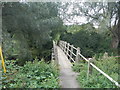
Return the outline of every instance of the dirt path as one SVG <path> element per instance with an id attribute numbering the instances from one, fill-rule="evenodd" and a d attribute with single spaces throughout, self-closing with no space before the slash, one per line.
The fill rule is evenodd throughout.
<path id="1" fill-rule="evenodd" d="M 59 76 L 60 80 L 60 84 L 62 88 L 79 88 L 79 87 L 78 83 L 76 79 L 77 73 L 73 72 L 71 67 L 72 65 L 65 54 L 64 53 L 59 47 L 57 47 L 58 55 L 58 62 L 60 66 L 59 65 L 60 71 L 60 78 Z"/>

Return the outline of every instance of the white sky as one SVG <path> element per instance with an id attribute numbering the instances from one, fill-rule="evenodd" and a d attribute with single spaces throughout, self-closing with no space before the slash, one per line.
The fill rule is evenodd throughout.
<path id="1" fill-rule="evenodd" d="M 29 2 L 85 2 L 86 1 L 86 2 L 102 2 L 102 1 L 107 1 L 107 2 L 114 2 L 114 1 L 119 1 L 119 0 L 25 0 Z M 17 2 L 20 1 L 20 0 L 0 0 L 1 2 Z M 21 0 L 22 1 L 22 0 Z M 24 0 L 23 1 L 24 1 Z"/>
<path id="2" fill-rule="evenodd" d="M 61 13 L 63 11 L 62 9 L 60 13 L 61 13 L 61 16 L 60 16 L 62 18 L 65 25 L 79 24 L 80 25 L 80 24 L 85 24 L 85 23 L 88 23 L 88 21 L 87 21 L 87 17 L 86 17 L 81 14 L 80 11 L 77 10 L 77 8 L 75 7 L 72 4 L 68 7 L 68 10 L 64 13 L 64 15 L 62 15 L 63 13 Z M 74 18 L 71 19 L 68 19 L 66 20 L 66 19 L 63 19 L 63 18 L 67 18 L 68 16 L 67 16 L 67 13 L 68 15 L 71 14 L 73 10 L 75 10 L 78 11 L 78 13 L 80 14 L 79 16 L 73 16 Z M 95 22 L 93 24 L 95 28 L 98 28 L 98 24 Z M 94 10 L 92 10 L 89 12 L 92 15 L 95 13 Z M 84 4 L 82 3 L 79 4 L 80 6 L 84 6 Z M 99 13 L 103 13 L 103 10 L 101 9 Z M 112 21 L 112 26 L 114 22 L 114 17 Z M 65 4 L 65 2 L 63 2 L 63 6 Z M 73 8 L 74 7 L 74 9 Z M 68 21 L 68 20 L 70 20 Z M 76 9 L 75 8 L 76 8 Z M 89 9 L 89 8 L 88 8 Z M 70 21 L 70 22 L 69 22 Z"/>
<path id="3" fill-rule="evenodd" d="M 72 3 L 68 8 L 67 6 L 68 10 L 64 13 L 63 14 L 63 9 L 60 9 L 59 14 L 60 12 L 60 17 L 62 18 L 65 25 L 71 25 L 77 23 L 81 24 L 86 23 L 87 23 L 87 21 L 86 17 L 79 15 L 81 16 L 72 16 L 75 18 L 70 17 L 73 19 L 70 19 L 68 17 L 67 15 L 68 13 L 68 15 L 72 13 L 73 9 L 74 8 L 74 10 L 78 11 L 79 14 L 80 12 L 79 13 L 78 8 L 75 8 L 74 7 Z M 63 5 L 67 3 L 63 2 L 62 5 L 63 3 Z M 63 18 L 67 18 L 68 18 L 67 21 L 66 19 Z M 80 5 L 83 5 L 81 2 Z M 76 0 L 71 0 L 74 1 Z M 69 20 L 69 21 L 68 22 L 68 20 Z"/>
<path id="4" fill-rule="evenodd" d="M 87 23 L 87 18 L 85 16 L 76 16 L 74 18 L 70 20 L 71 22 L 68 22 L 69 21 L 63 20 L 63 21 L 65 25 L 72 25 L 72 24 L 75 24 L 75 22 L 81 24 Z M 108 1 L 108 0 L 70 0 L 69 2 L 84 2 L 87 1 L 88 2 Z M 66 13 L 68 13 L 68 14 L 72 12 L 72 8 L 74 7 L 71 5 Z M 35 0 L 13 0 L 13 1 L 20 1 L 21 2 L 31 1 L 34 2 Z M 65 2 L 69 0 L 53 0 L 53 1 L 62 1 Z M 119 1 L 119 0 L 111 0 L 111 1 Z M 94 13 L 94 11 L 91 11 L 91 14 Z M 97 25 L 93 26 L 97 28 L 98 27 Z M 82 3 L 80 3 L 81 6 L 83 6 L 83 4 Z M 42 1 L 42 0 L 39 0 L 37 2 Z M 49 1 L 49 0 L 45 0 L 45 1 Z M 114 20 L 112 21 L 113 24 Z M 76 11 L 77 11 L 77 8 L 76 8 Z M 6 2 L 7 0 L 5 0 Z M 63 17 L 61 16 L 61 18 Z M 12 0 L 9 1 L 12 1 Z M 101 12 L 103 12 L 101 11 Z M 44 1 L 44 0 L 43 1 Z M 109 2 L 110 2 L 110 1 Z"/>
<path id="5" fill-rule="evenodd" d="M 82 16 L 77 16 L 79 17 L 74 17 L 72 21 L 71 19 L 71 22 L 70 22 L 63 20 L 64 24 L 67 25 L 71 25 L 75 23 L 76 22 L 77 23 L 78 22 L 80 24 L 87 23 L 86 17 Z"/>

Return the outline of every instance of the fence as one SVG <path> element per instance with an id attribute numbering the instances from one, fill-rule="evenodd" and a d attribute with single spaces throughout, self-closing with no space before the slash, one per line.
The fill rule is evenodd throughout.
<path id="1" fill-rule="evenodd" d="M 68 57 L 70 60 L 74 62 L 79 60 L 79 58 L 80 48 L 78 48 L 80 47 L 76 48 L 72 45 L 71 45 L 68 43 L 64 41 L 60 41 L 59 44 L 60 47 Z"/>
<path id="2" fill-rule="evenodd" d="M 58 62 L 57 63 L 58 60 L 58 56 L 57 49 L 57 45 L 55 41 L 53 41 L 53 46 L 52 51 L 51 60 L 55 60 L 56 62 L 57 64 Z"/>
<path id="3" fill-rule="evenodd" d="M 94 68 L 103 75 L 107 78 L 117 86 L 120 87 L 120 84 L 114 80 L 108 75 L 96 66 L 90 61 L 92 60 L 89 60 L 83 56 L 80 52 L 80 48 L 78 48 L 80 47 L 76 48 L 72 45 L 71 45 L 68 43 L 64 41 L 59 41 L 59 45 L 60 47 L 68 57 L 68 58 L 74 62 L 78 61 L 80 57 L 86 61 L 87 63 L 88 61 L 88 67 L 87 78 L 89 78 L 90 70 L 92 67 Z"/>

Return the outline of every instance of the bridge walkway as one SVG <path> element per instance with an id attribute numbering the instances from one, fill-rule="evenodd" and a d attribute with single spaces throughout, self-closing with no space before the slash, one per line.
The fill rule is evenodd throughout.
<path id="1" fill-rule="evenodd" d="M 65 54 L 61 49 L 61 48 L 57 46 L 58 57 L 58 61 L 60 72 L 60 78 L 59 76 L 60 80 L 60 84 L 62 88 L 79 88 L 78 82 L 77 82 L 76 78 L 78 74 L 72 71 L 71 65 L 72 66 L 71 62 L 70 62 Z"/>

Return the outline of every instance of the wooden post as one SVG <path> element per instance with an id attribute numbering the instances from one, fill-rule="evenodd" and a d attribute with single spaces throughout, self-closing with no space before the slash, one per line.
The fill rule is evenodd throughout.
<path id="1" fill-rule="evenodd" d="M 76 54 L 76 58 L 75 61 L 78 62 L 79 61 L 79 57 L 80 49 L 78 46 Z"/>
<path id="2" fill-rule="evenodd" d="M 57 46 L 55 41 L 53 41 L 53 46 L 54 54 L 54 58 L 57 65 L 58 63 L 58 59 L 57 50 Z"/>
<path id="3" fill-rule="evenodd" d="M 58 57 L 57 48 L 57 44 L 55 42 L 55 53 L 54 54 L 57 65 L 58 63 Z"/>
<path id="4" fill-rule="evenodd" d="M 63 52 L 65 49 L 65 41 L 63 44 Z"/>
<path id="5" fill-rule="evenodd" d="M 89 70 L 89 74 L 92 74 L 92 69 L 93 69 L 91 65 L 90 64 Z M 88 60 L 94 64 L 94 59 L 91 58 L 91 59 Z"/>
<path id="6" fill-rule="evenodd" d="M 60 47 L 62 50 L 62 41 L 60 41 Z"/>
<path id="7" fill-rule="evenodd" d="M 89 71 L 90 65 L 90 61 L 88 61 L 88 66 L 87 77 L 87 81 L 89 78 Z"/>
<path id="8" fill-rule="evenodd" d="M 59 41 L 59 45 L 61 49 L 61 41 Z"/>
<path id="9" fill-rule="evenodd" d="M 72 58 L 73 46 L 72 44 L 71 46 L 71 50 L 70 54 L 71 58 Z"/>
<path id="10" fill-rule="evenodd" d="M 62 51 L 64 49 L 63 46 L 63 40 L 61 44 L 62 45 L 62 49 L 61 47 Z"/>
<path id="11" fill-rule="evenodd" d="M 69 53 L 69 42 L 67 45 L 67 56 Z"/>
<path id="12" fill-rule="evenodd" d="M 63 52 L 65 47 L 65 42 L 63 42 Z"/>
<path id="13" fill-rule="evenodd" d="M 62 48 L 61 48 L 63 51 L 63 40 L 61 44 L 62 46 Z"/>
<path id="14" fill-rule="evenodd" d="M 66 49 L 66 42 L 64 42 L 64 50 L 63 50 L 65 53 Z"/>
<path id="15" fill-rule="evenodd" d="M 90 64 L 91 60 L 88 60 L 88 66 L 87 77 L 87 81 L 89 78 L 89 74 L 92 74 L 92 66 Z"/>
<path id="16" fill-rule="evenodd" d="M 54 60 L 54 52 L 52 47 L 52 51 L 51 60 Z"/>
<path id="17" fill-rule="evenodd" d="M 65 54 L 67 53 L 67 49 L 66 51 L 67 47 L 67 42 L 65 42 L 65 46 L 64 50 Z"/>

